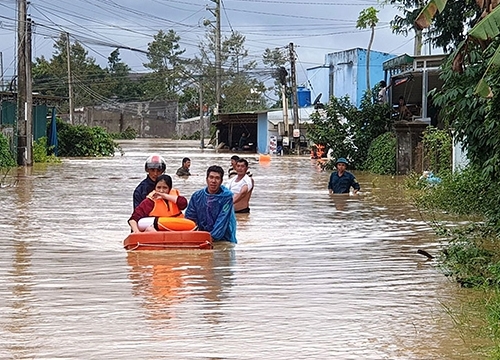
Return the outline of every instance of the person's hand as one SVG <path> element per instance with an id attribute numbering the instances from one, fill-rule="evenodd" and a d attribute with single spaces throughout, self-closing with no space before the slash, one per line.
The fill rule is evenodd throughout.
<path id="1" fill-rule="evenodd" d="M 155 198 L 156 191 L 154 190 L 150 192 L 147 196 L 147 198 L 151 199 L 149 200 L 154 200 Z"/>

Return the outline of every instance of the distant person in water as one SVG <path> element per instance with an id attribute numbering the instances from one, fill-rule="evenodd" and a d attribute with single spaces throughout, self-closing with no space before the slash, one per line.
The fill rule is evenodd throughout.
<path id="1" fill-rule="evenodd" d="M 351 187 L 354 189 L 354 195 L 360 190 L 360 186 L 356 179 L 354 175 L 346 170 L 348 163 L 345 158 L 339 158 L 336 162 L 336 171 L 332 172 L 328 185 L 328 189 L 330 194 L 349 194 Z"/>
<path id="2" fill-rule="evenodd" d="M 220 166 L 214 165 L 207 168 L 206 187 L 195 192 L 191 197 L 185 213 L 186 218 L 194 221 L 198 226 L 198 230 L 210 232 L 213 241 L 227 241 L 233 243 L 237 243 L 236 234 L 236 217 L 234 212 L 233 195 L 231 191 L 222 185 L 223 179 L 224 171 Z"/>
<path id="3" fill-rule="evenodd" d="M 190 158 L 185 157 L 182 161 L 182 165 L 178 170 L 177 168 L 176 175 L 179 176 L 189 176 L 191 175 L 190 170 L 191 161 Z"/>
<path id="4" fill-rule="evenodd" d="M 166 163 L 164 159 L 159 155 L 155 154 L 148 157 L 145 163 L 145 170 L 147 174 L 146 178 L 135 188 L 133 195 L 133 205 L 134 209 L 144 200 L 149 193 L 155 189 L 156 181 L 158 177 L 165 172 L 166 168 Z"/>
<path id="5" fill-rule="evenodd" d="M 233 194 L 233 202 L 235 210 L 235 213 L 249 213 L 250 211 L 249 204 L 250 198 L 252 194 L 254 186 L 254 180 L 247 175 L 248 167 L 248 163 L 246 159 L 241 158 L 237 161 L 236 168 L 237 176 L 232 177 L 226 185 Z"/>
<path id="6" fill-rule="evenodd" d="M 141 231 L 139 227 L 144 228 L 144 231 L 153 231 L 158 230 L 157 226 L 158 224 L 156 219 L 160 217 L 184 217 L 181 211 L 186 208 L 188 203 L 186 198 L 180 195 L 178 190 L 172 188 L 172 178 L 168 175 L 165 174 L 158 176 L 154 190 L 148 194 L 146 198 L 135 209 L 128 221 L 129 224 L 133 233 L 137 233 Z M 145 220 L 145 218 L 148 218 L 148 223 L 144 223 L 139 226 L 141 219 Z"/>

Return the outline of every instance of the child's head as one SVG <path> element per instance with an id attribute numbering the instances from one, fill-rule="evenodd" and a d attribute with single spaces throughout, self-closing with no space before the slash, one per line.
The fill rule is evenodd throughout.
<path id="1" fill-rule="evenodd" d="M 148 175 L 153 181 L 157 181 L 158 176 L 164 173 L 166 169 L 166 163 L 164 159 L 159 155 L 156 154 L 149 156 L 145 163 L 145 170 L 148 174 Z"/>
<path id="2" fill-rule="evenodd" d="M 172 179 L 169 175 L 165 174 L 161 175 L 159 175 L 156 180 L 155 189 L 155 191 L 162 193 L 166 193 L 168 194 L 172 188 Z"/>

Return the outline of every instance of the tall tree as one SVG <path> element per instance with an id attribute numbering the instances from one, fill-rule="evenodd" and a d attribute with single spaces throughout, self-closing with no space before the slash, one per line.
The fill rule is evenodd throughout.
<path id="1" fill-rule="evenodd" d="M 377 16 L 378 11 L 374 7 L 370 7 L 362 10 L 359 15 L 356 26 L 357 28 L 362 29 L 371 28 L 371 34 L 367 50 L 366 68 L 366 72 L 367 92 L 371 92 L 370 81 L 370 56 L 371 48 L 373 43 L 375 32 L 375 28 L 379 20 Z"/>
<path id="2" fill-rule="evenodd" d="M 102 102 L 103 98 L 109 96 L 109 90 L 106 85 L 106 71 L 97 64 L 94 58 L 88 56 L 88 52 L 84 48 L 79 42 L 74 42 L 70 47 L 70 59 L 72 78 L 72 82 L 75 106 L 82 106 L 91 105 Z M 33 90 L 42 94 L 65 97 L 68 97 L 68 86 L 67 45 L 67 38 L 66 34 L 62 34 L 54 44 L 55 51 L 50 61 L 43 57 L 36 58 L 33 68 Z"/>
<path id="3" fill-rule="evenodd" d="M 180 56 L 186 51 L 180 47 L 179 42 L 180 38 L 173 29 L 165 33 L 161 29 L 154 37 L 154 41 L 148 44 L 148 53 L 147 55 L 149 62 L 142 64 L 153 71 L 146 78 L 144 89 L 146 97 L 150 99 L 160 100 L 177 99 L 180 91 L 182 82 L 185 78 L 186 65 L 187 61 Z"/>
<path id="4" fill-rule="evenodd" d="M 267 67 L 271 69 L 271 72 L 274 79 L 274 83 L 273 87 L 268 88 L 269 91 L 273 90 L 275 95 L 280 99 L 273 105 L 271 107 L 282 108 L 282 87 L 287 85 L 288 77 L 287 79 L 288 73 L 285 66 L 289 61 L 288 53 L 288 49 L 284 47 L 272 49 L 266 48 L 263 54 L 262 59 L 263 64 Z"/>
<path id="5" fill-rule="evenodd" d="M 138 100 L 141 94 L 140 92 L 139 83 L 131 80 L 130 75 L 131 68 L 121 60 L 119 49 L 115 49 L 108 57 L 108 65 L 107 69 L 110 95 L 120 101 Z"/>
<path id="6" fill-rule="evenodd" d="M 265 85 L 261 81 L 257 79 L 254 73 L 257 65 L 256 61 L 248 60 L 248 50 L 244 47 L 245 37 L 237 32 L 232 32 L 229 37 L 223 36 L 221 43 L 221 63 L 222 67 L 221 80 L 221 103 L 220 110 L 224 112 L 252 110 L 265 108 L 265 100 L 263 96 L 265 89 Z M 200 74 L 202 74 L 204 81 L 204 96 L 208 103 L 215 104 L 214 92 L 215 86 L 215 29 L 209 28 L 205 38 L 199 45 L 200 53 L 196 60 Z"/>

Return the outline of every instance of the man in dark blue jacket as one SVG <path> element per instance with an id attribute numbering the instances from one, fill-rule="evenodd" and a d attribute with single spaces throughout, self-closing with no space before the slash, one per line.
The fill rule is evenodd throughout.
<path id="1" fill-rule="evenodd" d="M 150 156 L 149 156 L 145 163 L 145 170 L 147 174 L 146 178 L 138 185 L 134 191 L 133 196 L 133 205 L 134 209 L 144 200 L 149 193 L 155 189 L 155 185 L 157 177 L 161 175 L 165 172 L 166 168 L 166 163 L 162 156 L 155 154 Z"/>
<path id="2" fill-rule="evenodd" d="M 336 162 L 337 171 L 332 172 L 328 185 L 328 189 L 330 194 L 340 194 L 349 193 L 351 186 L 354 190 L 354 195 L 360 190 L 360 186 L 356 179 L 354 175 L 346 170 L 348 162 L 345 158 L 339 158 Z"/>

